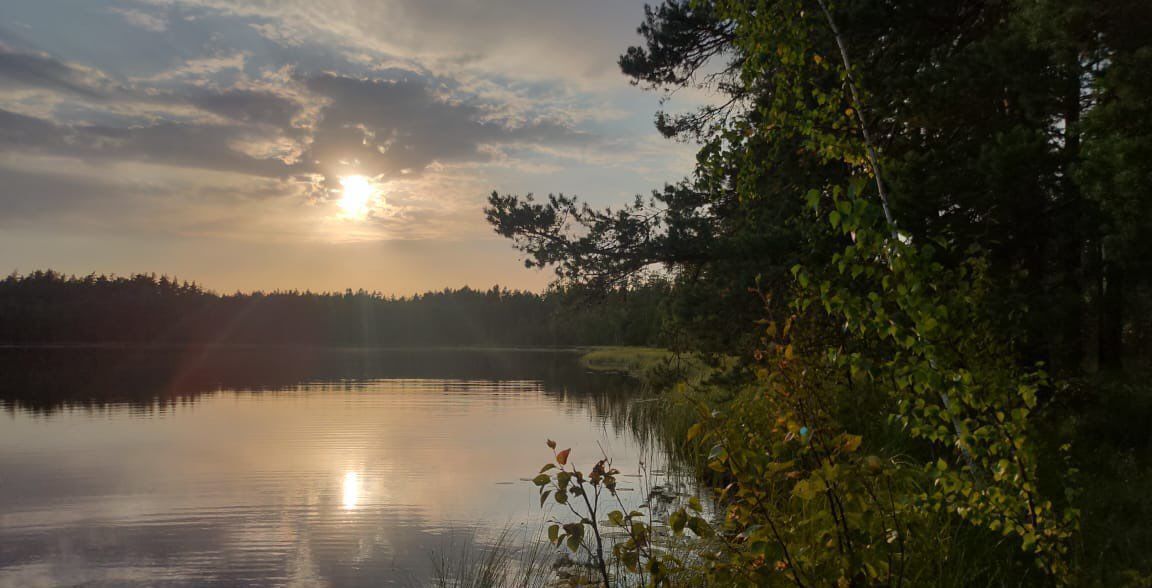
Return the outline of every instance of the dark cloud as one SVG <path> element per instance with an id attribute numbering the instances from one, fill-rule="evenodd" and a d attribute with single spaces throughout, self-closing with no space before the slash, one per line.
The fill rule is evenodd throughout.
<path id="1" fill-rule="evenodd" d="M 186 99 L 188 103 L 204 111 L 240 122 L 272 125 L 288 129 L 302 106 L 294 100 L 268 91 L 257 91 L 233 89 L 215 92 L 211 91 L 192 92 Z"/>
<path id="2" fill-rule="evenodd" d="M 237 140 L 260 141 L 266 138 L 251 134 L 246 128 L 227 125 L 200 125 L 168 122 L 138 127 L 116 127 L 96 125 L 74 125 L 60 124 L 0 109 L 0 149 L 28 154 L 62 155 L 87 159 L 105 159 L 150 162 L 187 167 L 236 172 L 262 176 L 281 176 L 287 169 L 286 164 L 278 159 L 252 157 L 231 147 Z"/>
<path id="3" fill-rule="evenodd" d="M 81 130 L 97 153 L 113 158 L 160 163 L 189 167 L 244 173 L 261 176 L 280 176 L 288 171 L 288 166 L 279 159 L 255 157 L 236 150 L 232 145 L 237 141 L 264 142 L 274 138 L 254 132 L 250 129 L 231 125 L 207 125 L 165 122 L 144 127 L 123 128 L 103 127 L 88 127 Z"/>
<path id="4" fill-rule="evenodd" d="M 106 75 L 42 55 L 0 49 L 0 78 L 7 87 L 28 87 L 56 92 L 68 108 L 56 108 L 55 112 L 87 111 L 89 122 L 38 118 L 0 108 L 0 149 L 84 158 L 141 161 L 281 178 L 300 173 L 346 173 L 350 169 L 367 175 L 419 174 L 434 162 L 490 161 L 493 146 L 535 144 L 566 144 L 584 142 L 588 137 L 554 121 L 514 123 L 491 114 L 499 108 L 452 98 L 443 84 L 410 72 L 385 72 L 391 79 L 366 78 L 327 73 L 284 81 L 282 86 L 216 88 L 191 84 L 153 89 L 110 84 Z M 173 116 L 158 122 L 153 108 L 189 107 L 215 117 L 186 120 Z M 115 106 L 119 124 L 90 122 Z M 314 125 L 295 124 L 308 107 L 317 117 Z"/>
<path id="5" fill-rule="evenodd" d="M 8 89 L 18 87 L 29 87 L 70 94 L 92 100 L 101 100 L 105 98 L 105 94 L 97 85 L 98 80 L 90 72 L 76 66 L 64 63 L 43 54 L 14 52 L 0 44 L 0 89 Z"/>
<path id="6" fill-rule="evenodd" d="M 61 128 L 48 121 L 0 109 L 0 149 L 17 150 L 25 149 L 30 150 L 50 149 L 54 148 L 61 149 L 66 148 L 65 134 Z"/>
<path id="7" fill-rule="evenodd" d="M 480 148 L 486 145 L 528 143 L 567 143 L 585 141 L 587 137 L 555 122 L 536 122 L 513 127 L 506 121 L 492 118 L 478 105 L 452 100 L 440 95 L 427 79 L 413 76 L 390 80 L 367 79 L 329 74 L 324 74 L 307 80 L 306 85 L 313 92 L 328 99 L 330 103 L 324 110 L 311 152 L 312 158 L 322 161 L 337 161 L 352 158 L 376 173 L 394 173 L 403 170 L 418 172 L 435 162 L 482 161 L 492 157 Z"/>

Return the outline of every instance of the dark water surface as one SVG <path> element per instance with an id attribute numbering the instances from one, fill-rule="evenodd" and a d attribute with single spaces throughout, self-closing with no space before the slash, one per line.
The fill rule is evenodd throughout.
<path id="1" fill-rule="evenodd" d="M 303 586 L 418 585 L 428 580 L 433 554 L 459 548 L 461 540 L 485 542 L 506 526 L 533 534 L 545 517 L 528 478 L 549 458 L 546 437 L 573 447 L 573 458 L 584 463 L 600 455 L 599 443 L 626 473 L 649 456 L 627 432 L 611 425 L 613 412 L 628 402 L 633 384 L 623 378 L 585 373 L 572 353 L 556 352 L 199 349 L 186 350 L 0 350 L 0 586 L 118 585 L 284 585 Z"/>

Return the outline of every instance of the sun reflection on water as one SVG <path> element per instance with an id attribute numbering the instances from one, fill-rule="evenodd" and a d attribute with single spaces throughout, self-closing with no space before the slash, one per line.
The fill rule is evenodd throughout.
<path id="1" fill-rule="evenodd" d="M 347 510 L 354 509 L 357 505 L 360 499 L 361 490 L 358 472 L 349 471 L 345 474 L 343 482 L 342 499 L 343 508 Z"/>

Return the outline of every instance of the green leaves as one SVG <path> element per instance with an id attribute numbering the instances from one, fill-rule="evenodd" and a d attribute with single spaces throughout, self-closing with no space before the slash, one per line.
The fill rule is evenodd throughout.
<path id="1" fill-rule="evenodd" d="M 671 514 L 668 521 L 669 526 L 674 533 L 678 535 L 682 533 L 688 521 L 688 515 L 684 509 L 678 509 Z"/>
<path id="2" fill-rule="evenodd" d="M 686 509 L 681 508 L 672 512 L 668 520 L 669 527 L 675 535 L 681 535 L 686 528 L 691 531 L 700 538 L 710 538 L 714 536 L 715 532 L 709 524 L 702 517 L 694 515 L 690 515 Z"/>
<path id="3" fill-rule="evenodd" d="M 717 444 L 711 450 L 707 458 L 708 467 L 718 472 L 722 472 L 726 469 L 724 465 L 728 458 L 728 453 L 726 448 L 722 444 Z"/>
<path id="4" fill-rule="evenodd" d="M 547 530 L 548 542 L 558 547 L 562 546 L 573 553 L 583 550 L 588 554 L 592 569 L 599 571 L 601 583 L 608 587 L 611 583 L 600 522 L 597 518 L 603 494 L 610 494 L 615 500 L 615 478 L 620 472 L 611 466 L 611 460 L 606 457 L 596 463 L 587 477 L 580 471 L 567 468 L 568 449 L 557 454 L 557 466 L 544 468 L 533 481 L 540 489 L 540 503 L 542 507 L 550 498 L 558 504 L 565 505 L 579 520 L 567 523 L 561 522 L 550 524 Z M 684 569 L 684 564 L 673 552 L 653 546 L 653 533 L 643 512 L 636 510 L 626 513 L 622 510 L 612 510 L 606 514 L 607 524 L 622 530 L 628 539 L 613 543 L 611 553 L 625 568 L 634 572 L 645 571 L 656 586 L 663 586 L 674 573 Z M 686 527 L 700 537 L 711 537 L 715 532 L 703 519 L 680 507 L 672 516 L 671 526 L 678 537 Z M 702 512 L 703 508 L 698 498 L 690 497 L 686 507 L 696 513 Z M 569 495 L 583 498 L 570 502 Z M 553 475 L 544 473 L 554 469 L 560 470 Z"/>
<path id="5" fill-rule="evenodd" d="M 702 518 L 698 516 L 693 516 L 687 520 L 687 527 L 698 536 L 705 539 L 713 537 L 716 533 L 709 524 Z"/>
<path id="6" fill-rule="evenodd" d="M 815 189 L 811 189 L 806 192 L 805 196 L 805 200 L 808 207 L 812 209 L 818 208 L 821 195 L 819 190 Z"/>
<path id="7" fill-rule="evenodd" d="M 793 486 L 792 495 L 804 501 L 809 501 L 820 495 L 825 489 L 824 483 L 821 480 L 813 478 L 809 478 L 799 481 Z"/>
<path id="8" fill-rule="evenodd" d="M 695 496 L 691 496 L 688 500 L 688 507 L 695 512 L 699 513 L 703 511 L 703 507 L 699 499 Z"/>
<path id="9" fill-rule="evenodd" d="M 612 214 L 586 210 L 561 196 L 545 206 L 514 206 L 497 199 L 497 228 L 525 242 L 541 264 L 559 263 L 565 279 L 593 276 L 610 281 L 641 264 L 665 261 L 675 270 L 689 269 L 695 280 L 683 284 L 694 301 L 679 318 L 698 339 L 715 332 L 734 341 L 728 349 L 756 345 L 755 381 L 744 390 L 724 380 L 708 403 L 718 410 L 687 429 L 685 437 L 719 481 L 717 528 L 722 528 L 709 572 L 725 580 L 769 577 L 809 585 L 861 584 L 898 585 L 911 580 L 895 577 L 913 557 L 909 540 L 935 536 L 928 527 L 945 512 L 950 521 L 1006 533 L 1052 571 L 1065 559 L 1075 513 L 1065 516 L 1044 497 L 1034 414 L 1045 377 L 1018 362 L 1013 287 L 1016 277 L 988 260 L 1019 260 L 1020 251 L 1047 251 L 1057 244 L 1012 237 L 998 223 L 1019 211 L 1045 211 L 1056 196 L 1044 191 L 1061 182 L 1021 180 L 1001 195 L 1005 183 L 975 176 L 992 168 L 997 179 L 1024 163 L 1051 161 L 1051 112 L 1032 121 L 1037 152 L 1012 134 L 1028 127 L 1029 110 L 1044 110 L 1047 97 L 1024 109 L 1016 100 L 1041 77 L 970 86 L 987 100 L 953 109 L 945 99 L 964 98 L 939 75 L 987 75 L 987 68 L 953 69 L 956 61 L 973 65 L 946 40 L 970 20 L 943 8 L 930 32 L 908 19 L 881 19 L 866 10 L 831 11 L 797 0 L 757 3 L 722 1 L 668 4 L 654 12 L 645 34 L 650 45 L 624 59 L 638 79 L 658 85 L 690 83 L 692 70 L 681 69 L 703 35 L 735 57 L 721 77 L 748 106 L 748 112 L 720 112 L 716 129 L 672 116 L 661 118 L 662 128 L 706 132 L 695 186 L 663 193 L 666 227 L 637 222 L 639 207 Z M 630 535 L 618 555 L 629 569 L 654 560 L 640 553 L 652 531 L 620 509 L 607 518 Z M 713 536 L 700 503 L 690 500 L 667 517 L 673 535 Z M 995 13 L 1014 25 L 968 31 L 982 52 L 994 55 L 1019 41 L 995 36 L 1015 30 L 1014 5 L 998 6 Z M 893 55 L 897 62 L 865 58 L 850 72 L 827 22 L 836 18 L 855 26 L 844 32 L 869 55 Z M 738 331 L 749 317 L 730 312 L 757 273 L 765 304 L 756 333 Z M 885 220 L 876 193 L 883 187 L 907 191 L 899 195 L 900 232 Z M 883 146 L 865 144 L 860 124 L 884 123 Z M 1017 189 L 1033 193 L 1037 206 L 1000 207 Z M 577 497 L 584 480 L 557 476 L 555 483 Z M 967 247 L 982 241 L 999 249 L 992 256 Z M 887 161 L 896 172 L 881 184 L 881 165 Z M 561 226 L 564 218 L 582 218 L 580 227 Z M 593 473 L 586 497 L 596 494 L 598 477 Z M 567 449 L 555 456 L 562 470 L 569 458 Z M 867 109 L 871 91 L 883 94 Z"/>
<path id="10" fill-rule="evenodd" d="M 584 525 L 591 523 L 586 519 L 581 520 L 583 521 L 563 525 L 564 530 L 569 534 L 580 537 L 584 537 Z"/>
<path id="11" fill-rule="evenodd" d="M 558 546 L 562 544 L 575 554 L 582 546 L 584 535 L 584 523 L 570 523 L 568 524 L 552 524 L 548 526 L 547 533 L 548 539 L 551 544 Z"/>
<path id="12" fill-rule="evenodd" d="M 625 516 L 623 512 L 618 510 L 614 510 L 608 514 L 608 518 L 610 522 L 619 527 L 625 527 Z"/>

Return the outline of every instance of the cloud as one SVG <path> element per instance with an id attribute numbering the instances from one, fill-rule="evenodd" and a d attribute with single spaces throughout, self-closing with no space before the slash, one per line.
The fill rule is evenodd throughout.
<path id="1" fill-rule="evenodd" d="M 323 74 L 307 80 L 306 87 L 329 101 L 323 112 L 309 156 L 321 162 L 344 162 L 343 166 L 362 169 L 371 175 L 384 174 L 419 173 L 434 162 L 487 161 L 493 154 L 482 147 L 490 145 L 529 143 L 583 143 L 590 138 L 557 122 L 539 121 L 522 124 L 491 118 L 481 106 L 445 97 L 429 80 L 415 77 L 386 80 Z"/>
<path id="2" fill-rule="evenodd" d="M 67 64 L 57 60 L 44 53 L 17 52 L 6 47 L 0 42 L 0 90 L 10 90 L 16 88 L 32 88 L 64 93 L 91 100 L 103 100 L 111 89 L 111 82 L 107 77 L 93 70 L 72 64 Z"/>
<path id="3" fill-rule="evenodd" d="M 258 0 L 116 0 L 92 10 L 105 18 L 79 34 L 66 27 L 53 34 L 51 19 L 33 23 L 37 39 L 19 42 L 0 26 L 0 73 L 0 184 L 19 187 L 0 200 L 0 217 L 11 211 L 28 220 L 79 209 L 115 225 L 114 214 L 95 215 L 93 202 L 130 202 L 153 216 L 135 223 L 212 236 L 242 232 L 265 239 L 301 231 L 331 211 L 339 176 L 361 173 L 386 188 L 387 207 L 358 227 L 364 238 L 430 239 L 447 236 L 489 234 L 479 211 L 490 189 L 592 191 L 615 195 L 645 189 L 666 156 L 635 137 L 636 124 L 649 129 L 650 112 L 618 97 L 631 89 L 615 74 L 614 56 L 627 43 L 641 12 L 638 3 L 612 3 L 586 11 L 583 6 L 515 0 L 478 4 L 464 1 Z M 4 161 L 18 156 L 87 167 L 86 178 L 23 170 Z M 116 175 L 148 168 L 148 189 Z M 350 233 L 348 226 L 333 226 L 331 233 Z"/>
<path id="4" fill-rule="evenodd" d="M 586 0 L 579 2 L 542 2 L 538 0 L 497 0 L 482 2 L 471 0 L 327 0 L 320 4 L 314 0 L 138 0 L 143 4 L 247 20 L 250 26 L 272 41 L 293 46 L 312 43 L 370 52 L 380 57 L 396 57 L 414 60 L 438 74 L 459 76 L 466 72 L 482 72 L 507 75 L 519 79 L 540 79 L 619 84 L 615 59 L 635 38 L 635 28 L 643 19 L 643 0 Z"/>
<path id="5" fill-rule="evenodd" d="M 145 79 L 145 81 L 163 81 L 182 80 L 197 83 L 203 83 L 215 75 L 226 71 L 243 72 L 246 64 L 247 56 L 244 52 L 221 52 L 213 55 L 186 59 L 180 65 Z"/>
<path id="6" fill-rule="evenodd" d="M 119 7 L 113 7 L 109 10 L 119 15 L 127 22 L 132 25 L 151 32 L 165 32 L 168 28 L 168 21 L 164 18 L 150 13 L 135 9 L 131 9 Z"/>
<path id="7" fill-rule="evenodd" d="M 521 112 L 512 120 L 502 106 L 452 94 L 453 84 L 404 70 L 378 72 L 375 77 L 345 75 L 329 72 L 310 76 L 281 72 L 221 88 L 205 84 L 117 85 L 101 72 L 39 54 L 0 51 L 0 78 L 8 88 L 34 88 L 58 94 L 57 99 L 72 106 L 71 111 L 95 112 L 122 123 L 63 120 L 0 109 L 0 149 L 34 150 L 53 155 L 133 160 L 282 177 L 300 173 L 361 173 L 376 176 L 420 175 L 431 163 L 491 161 L 498 152 L 492 146 L 533 144 L 572 145 L 589 143 L 590 136 L 554 119 L 527 120 Z M 213 72 L 225 67 L 243 67 L 243 56 L 207 59 L 177 68 L 177 72 Z M 206 115 L 199 118 L 171 116 L 177 107 L 187 107 Z M 168 108 L 169 116 L 156 121 L 155 108 Z"/>
<path id="8" fill-rule="evenodd" d="M 293 179 L 264 178 L 230 172 L 215 172 L 149 163 L 109 161 L 87 162 L 76 158 L 23 153 L 0 155 L 0 180 L 6 188 L 0 192 L 0 229 L 22 227 L 82 228 L 149 233 L 258 239 L 269 242 L 297 238 L 305 234 L 319 213 L 303 218 L 296 211 L 307 208 L 303 194 L 305 187 Z"/>
<path id="9" fill-rule="evenodd" d="M 204 111 L 241 123 L 264 124 L 287 129 L 291 127 L 301 108 L 301 104 L 291 98 L 271 91 L 263 90 L 230 89 L 221 91 L 191 91 L 185 97 L 188 103 Z"/>
<path id="10" fill-rule="evenodd" d="M 149 162 L 222 171 L 230 171 L 262 176 L 281 176 L 288 168 L 284 162 L 274 158 L 260 159 L 231 148 L 230 144 L 236 141 L 268 139 L 253 128 L 228 125 L 199 125 L 169 122 L 136 127 L 115 127 L 99 125 L 77 125 L 61 124 L 0 109 L 0 151 L 36 152 L 46 155 L 69 156 L 87 160 L 104 159 Z"/>
<path id="11" fill-rule="evenodd" d="M 217 235 L 231 231 L 253 234 L 256 226 L 297 226 L 287 219 L 272 221 L 265 209 L 240 203 L 238 199 L 292 197 L 321 206 L 331 199 L 339 176 L 355 173 L 370 176 L 389 185 L 388 204 L 354 235 L 336 226 L 343 238 L 434 238 L 437 234 L 470 232 L 487 186 L 477 168 L 488 165 L 544 170 L 548 167 L 512 159 L 510 152 L 543 152 L 545 145 L 579 150 L 600 140 L 524 103 L 512 107 L 491 95 L 482 96 L 449 80 L 403 69 L 379 70 L 356 75 L 333 72 L 306 74 L 283 67 L 241 76 L 227 84 L 198 75 L 244 67 L 243 57 L 186 60 L 167 75 L 134 78 L 131 82 L 115 83 L 103 72 L 49 56 L 5 50 L 0 75 L 7 91 L 41 91 L 39 111 L 9 110 L 0 92 L 0 155 L 78 162 L 88 168 L 85 177 L 0 165 L 0 181 L 10 187 L 0 204 L 10 223 L 53 217 L 115 224 L 118 214 L 100 210 L 101 203 L 145 210 L 162 210 L 147 199 L 174 198 L 172 191 L 155 182 L 146 187 L 113 176 L 112 167 L 123 171 L 127 164 L 147 164 L 170 176 L 178 169 L 238 174 L 265 182 L 215 186 L 205 178 L 199 186 L 180 180 L 181 194 L 213 195 L 207 208 L 177 199 L 186 212 L 157 217 L 157 222 L 178 231 Z M 261 216 L 237 220 L 233 213 L 240 210 Z"/>

